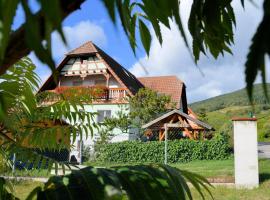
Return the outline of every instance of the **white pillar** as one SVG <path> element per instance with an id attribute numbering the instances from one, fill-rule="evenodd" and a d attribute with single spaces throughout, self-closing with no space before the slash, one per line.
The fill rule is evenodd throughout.
<path id="1" fill-rule="evenodd" d="M 164 154 L 165 158 L 164 159 L 164 164 L 167 165 L 167 160 L 168 154 L 167 156 L 168 152 L 167 153 L 168 149 L 168 140 L 167 142 L 168 136 L 168 127 L 166 123 L 164 124 L 165 132 L 165 145 L 164 152 L 165 150 Z"/>
<path id="2" fill-rule="evenodd" d="M 258 155 L 257 132 L 257 122 L 256 118 L 233 118 L 234 136 L 234 155 L 235 177 L 235 183 L 237 187 L 253 188 L 259 186 L 258 160 Z"/>

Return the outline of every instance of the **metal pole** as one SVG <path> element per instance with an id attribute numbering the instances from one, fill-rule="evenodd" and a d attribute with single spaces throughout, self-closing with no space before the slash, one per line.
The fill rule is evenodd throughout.
<path id="1" fill-rule="evenodd" d="M 12 162 L 13 162 L 12 171 L 12 172 L 14 176 L 16 165 L 15 166 L 16 159 L 16 154 L 14 152 Z"/>
<path id="2" fill-rule="evenodd" d="M 168 152 L 167 154 L 168 144 L 168 140 L 167 142 L 168 134 L 168 129 L 167 124 L 164 124 L 165 132 L 165 153 L 164 151 L 165 155 L 164 164 L 167 165 L 167 160 L 168 154 L 167 156 Z"/>

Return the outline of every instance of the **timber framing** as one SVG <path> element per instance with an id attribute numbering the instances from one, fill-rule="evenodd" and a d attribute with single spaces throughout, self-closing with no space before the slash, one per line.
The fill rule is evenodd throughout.
<path id="1" fill-rule="evenodd" d="M 175 109 L 161 116 L 142 126 L 143 130 L 144 129 L 159 131 L 159 141 L 164 140 L 165 136 L 165 130 L 168 129 L 176 131 L 182 131 L 188 138 L 192 139 L 196 139 L 197 137 L 197 133 L 203 131 L 210 131 L 214 130 L 214 128 L 208 124 L 201 121 L 193 117 L 192 117 L 185 113 L 179 110 Z"/>

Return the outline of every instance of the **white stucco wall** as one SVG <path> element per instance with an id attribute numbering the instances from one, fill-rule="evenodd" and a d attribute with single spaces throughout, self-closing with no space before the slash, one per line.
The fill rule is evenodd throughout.
<path id="1" fill-rule="evenodd" d="M 98 111 L 99 110 L 110 110 L 111 112 L 111 116 L 113 117 L 117 116 L 117 113 L 123 108 L 127 108 L 127 110 L 123 109 L 124 112 L 129 112 L 129 104 L 96 104 L 92 105 L 85 105 L 84 109 L 88 112 L 94 113 Z M 137 130 L 135 129 L 131 129 L 130 128 L 129 133 L 122 133 L 120 129 L 114 129 L 112 134 L 116 135 L 112 137 L 110 142 L 118 142 L 130 140 L 136 140 L 137 138 Z M 98 129 L 93 128 L 93 133 L 92 137 L 90 131 L 88 134 L 84 134 L 83 141 L 83 145 L 88 146 L 90 146 L 91 150 L 94 150 L 94 144 L 99 138 L 99 136 Z M 75 142 L 75 146 L 73 150 L 71 151 L 70 156 L 75 155 L 75 156 L 80 163 L 80 156 L 79 158 L 80 153 L 77 149 L 79 139 L 81 138 L 77 137 Z M 97 115 L 95 118 L 95 122 L 97 122 Z M 88 137 L 87 138 L 84 136 L 88 135 Z"/>
<path id="2" fill-rule="evenodd" d="M 235 183 L 237 187 L 245 187 L 249 188 L 258 187 L 259 183 L 258 161 L 257 127 L 257 123 L 254 119 L 250 120 L 237 119 L 233 121 L 234 129 L 234 151 L 235 179 Z"/>

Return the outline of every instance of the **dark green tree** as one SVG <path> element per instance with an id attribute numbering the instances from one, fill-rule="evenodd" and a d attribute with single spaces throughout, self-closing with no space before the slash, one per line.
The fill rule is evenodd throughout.
<path id="1" fill-rule="evenodd" d="M 130 117 L 132 120 L 132 126 L 141 129 L 142 125 L 143 125 L 153 119 L 162 114 L 170 109 L 174 109 L 176 105 L 173 101 L 172 103 L 171 97 L 166 95 L 157 93 L 157 92 L 147 88 L 143 88 L 138 91 L 138 93 L 129 99 L 130 109 Z"/>

